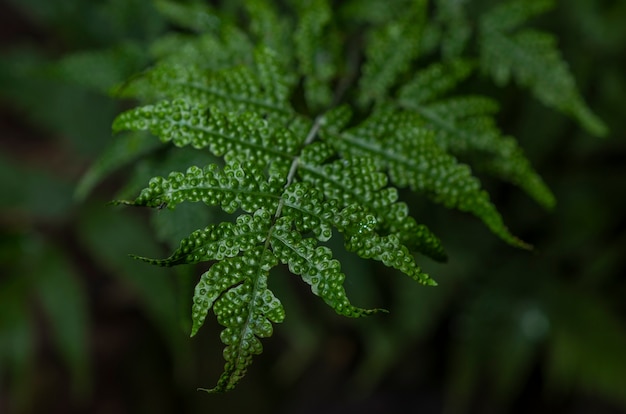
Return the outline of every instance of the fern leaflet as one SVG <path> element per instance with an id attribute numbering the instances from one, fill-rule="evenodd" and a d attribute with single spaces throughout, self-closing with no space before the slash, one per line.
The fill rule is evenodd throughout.
<path id="1" fill-rule="evenodd" d="M 537 98 L 545 104 L 573 117 L 590 132 L 597 135 L 605 135 L 607 131 L 604 124 L 587 106 L 577 90 L 574 79 L 556 46 L 556 40 L 551 34 L 531 29 L 516 30 L 527 18 L 545 11 L 553 6 L 553 0 L 515 0 L 501 4 L 482 16 L 480 23 L 480 36 L 481 64 L 484 70 L 492 76 L 498 84 L 506 84 L 512 76 L 521 85 L 530 89 Z"/>
<path id="2" fill-rule="evenodd" d="M 449 151 L 457 156 L 471 160 L 476 167 L 521 187 L 539 203 L 547 208 L 552 208 L 556 202 L 551 191 L 532 167 L 515 140 L 510 137 L 503 136 L 495 124 L 494 114 L 498 111 L 498 104 L 490 98 L 479 96 L 457 96 L 449 98 L 445 97 L 446 93 L 451 90 L 459 83 L 471 75 L 474 67 L 472 63 L 461 60 L 453 60 L 442 64 L 438 62 L 417 73 L 411 81 L 402 87 L 398 94 L 398 105 L 419 114 L 427 127 L 435 132 L 437 142 L 444 150 Z"/>

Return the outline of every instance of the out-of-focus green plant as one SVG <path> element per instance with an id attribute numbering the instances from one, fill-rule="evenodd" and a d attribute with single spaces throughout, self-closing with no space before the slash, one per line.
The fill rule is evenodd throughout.
<path id="1" fill-rule="evenodd" d="M 57 356 L 69 370 L 73 394 L 78 399 L 85 399 L 92 391 L 91 297 L 95 275 L 91 274 L 98 266 L 132 287 L 143 300 L 146 311 L 175 350 L 179 322 L 176 318 L 174 285 L 171 280 L 149 271 L 137 272 L 135 263 L 114 247 L 123 247 L 119 241 L 110 242 L 111 231 L 129 241 L 147 246 L 155 253 L 161 251 L 139 222 L 123 215 L 102 216 L 102 199 L 79 204 L 75 202 L 87 193 L 80 189 L 76 198 L 75 188 L 86 163 L 99 153 L 109 140 L 108 126 L 120 106 L 107 96 L 111 89 L 148 63 L 144 45 L 164 29 L 164 22 L 148 1 L 76 2 L 16 1 L 11 6 L 21 13 L 25 23 L 51 34 L 41 44 L 9 32 L 12 43 L 2 46 L 0 64 L 0 97 L 7 129 L 2 132 L 2 152 L 0 159 L 0 267 L 0 394 L 9 393 L 12 399 L 0 401 L 0 410 L 27 412 L 38 404 L 37 394 L 45 393 L 46 367 L 42 360 L 42 345 L 51 342 Z M 82 182 L 82 190 L 91 185 L 86 177 Z M 21 120 L 12 125 L 10 116 Z M 109 223 L 102 229 L 100 219 Z"/>

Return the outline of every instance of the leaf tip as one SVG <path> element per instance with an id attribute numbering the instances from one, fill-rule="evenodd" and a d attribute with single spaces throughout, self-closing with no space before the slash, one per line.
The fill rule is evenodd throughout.
<path id="1" fill-rule="evenodd" d="M 534 246 L 533 245 L 522 240 L 518 238 L 514 237 L 511 243 L 514 246 L 520 248 L 524 250 L 530 251 L 534 250 Z"/>
<path id="2" fill-rule="evenodd" d="M 431 286 L 434 287 L 438 286 L 438 284 L 434 279 L 428 278 L 425 283 L 427 286 Z"/>
<path id="3" fill-rule="evenodd" d="M 116 206 L 123 205 L 134 206 L 135 204 L 134 202 L 126 200 L 112 200 L 106 203 L 107 206 Z"/>
<path id="4" fill-rule="evenodd" d="M 133 254 L 129 254 L 128 256 L 136 260 L 137 260 L 149 263 L 153 262 L 154 260 L 152 259 L 137 255 Z"/>

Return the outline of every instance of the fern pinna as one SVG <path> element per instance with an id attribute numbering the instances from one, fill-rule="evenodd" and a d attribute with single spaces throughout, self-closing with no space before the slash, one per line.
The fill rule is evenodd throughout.
<path id="1" fill-rule="evenodd" d="M 350 303 L 343 286 L 346 274 L 327 243 L 331 237 L 343 237 L 345 248 L 363 258 L 378 261 L 428 286 L 436 283 L 415 263 L 418 252 L 441 262 L 447 258 L 439 240 L 427 227 L 409 215 L 409 205 L 399 200 L 398 189 L 409 189 L 445 206 L 474 214 L 507 243 L 520 247 L 529 247 L 508 231 L 501 217 L 465 160 L 480 170 L 516 184 L 547 208 L 555 204 L 552 194 L 524 156 L 514 138 L 501 135 L 493 119 L 498 103 L 484 96 L 453 96 L 457 84 L 479 71 L 494 75 L 500 82 L 516 69 L 513 60 L 499 60 L 490 55 L 493 32 L 501 43 L 507 34 L 488 25 L 494 18 L 487 12 L 476 41 L 484 47 L 482 60 L 472 59 L 466 49 L 472 38 L 471 26 L 451 24 L 454 19 L 469 19 L 454 1 L 438 0 L 431 9 L 426 1 L 348 1 L 335 11 L 326 0 L 272 2 L 260 0 L 238 2 L 221 14 L 200 2 L 179 3 L 160 0 L 155 3 L 174 24 L 184 29 L 153 44 L 154 66 L 121 87 L 119 94 L 141 100 L 145 105 L 120 114 L 113 124 L 114 131 L 146 131 L 177 147 L 189 146 L 213 154 L 215 162 L 152 178 L 136 199 L 118 204 L 174 209 L 182 202 L 200 202 L 233 215 L 233 219 L 193 231 L 167 259 L 137 258 L 160 267 L 207 262 L 211 265 L 196 285 L 192 310 L 192 336 L 196 334 L 212 309 L 223 329 L 225 368 L 213 391 L 231 390 L 244 375 L 254 355 L 262 353 L 260 338 L 272 336 L 273 324 L 283 321 L 286 310 L 268 287 L 270 270 L 282 264 L 310 286 L 311 291 L 341 315 L 357 317 L 381 311 L 361 308 Z M 491 11 L 518 24 L 546 1 L 515 1 Z M 568 107 L 548 96 L 544 102 L 573 115 L 585 114 L 582 123 L 599 130 L 598 123 L 579 99 Z M 549 50 L 556 77 L 567 79 L 554 87 L 577 97 L 574 85 L 556 50 Z M 542 78 L 520 72 L 521 85 L 546 96 Z M 246 24 L 235 24 L 242 15 Z M 541 68 L 550 75 L 551 66 Z"/>

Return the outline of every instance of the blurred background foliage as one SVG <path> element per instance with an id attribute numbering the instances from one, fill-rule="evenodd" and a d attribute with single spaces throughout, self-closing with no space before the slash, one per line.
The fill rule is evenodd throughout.
<path id="1" fill-rule="evenodd" d="M 501 129 L 515 136 L 558 197 L 556 211 L 548 214 L 518 190 L 484 177 L 484 182 L 513 232 L 537 247 L 533 253 L 511 249 L 469 216 L 437 208 L 419 199 L 409 199 L 412 213 L 442 237 L 451 259 L 446 265 L 423 262 L 440 286 L 426 289 L 407 278 L 350 257 L 342 258 L 347 274 L 346 288 L 356 304 L 387 307 L 391 314 L 350 321 L 334 315 L 302 286 L 281 273 L 269 281 L 289 312 L 238 389 L 229 394 L 207 396 L 194 388 L 211 385 L 223 368 L 217 325 L 211 325 L 192 340 L 188 339 L 190 300 L 198 269 L 158 269 L 129 259 L 128 253 L 164 257 L 183 235 L 212 220 L 204 210 L 191 205 L 152 213 L 106 206 L 106 202 L 122 194 L 133 194 L 150 176 L 208 161 L 195 151 L 169 151 L 142 134 L 111 138 L 110 123 L 124 105 L 110 97 L 112 88 L 151 62 L 150 43 L 169 28 L 152 3 L 146 0 L 4 0 L 0 5 L 0 413 L 76 413 L 195 412 L 224 409 L 265 413 L 385 413 L 398 411 L 428 413 L 626 413 L 626 151 L 624 106 L 626 102 L 626 1 L 560 0 L 557 9 L 536 22 L 559 36 L 561 48 L 589 104 L 611 129 L 608 139 L 592 138 L 569 120 L 541 105 L 514 86 L 487 91 L 502 102 Z"/>

